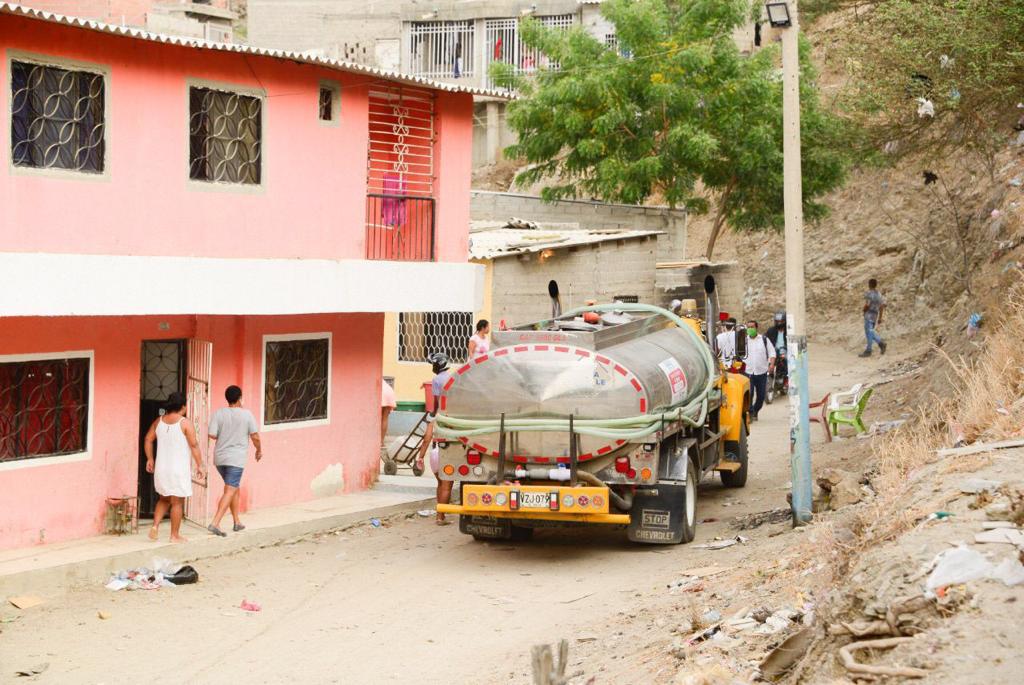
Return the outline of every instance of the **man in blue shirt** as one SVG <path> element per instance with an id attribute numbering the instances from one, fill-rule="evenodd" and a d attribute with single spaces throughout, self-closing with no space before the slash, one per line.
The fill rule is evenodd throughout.
<path id="1" fill-rule="evenodd" d="M 882 355 L 886 354 L 887 345 L 875 330 L 881 324 L 886 302 L 877 289 L 877 280 L 873 278 L 868 282 L 869 288 L 865 295 L 865 303 L 863 307 L 864 325 L 867 347 L 859 356 L 864 357 L 870 357 L 872 353 L 872 344 L 877 343 Z"/>

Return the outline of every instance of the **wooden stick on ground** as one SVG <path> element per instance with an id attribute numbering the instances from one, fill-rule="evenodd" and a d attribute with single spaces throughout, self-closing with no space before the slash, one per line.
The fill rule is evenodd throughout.
<path id="1" fill-rule="evenodd" d="M 843 647 L 839 651 L 839 655 L 846 670 L 852 673 L 912 678 L 923 678 L 930 674 L 927 670 L 905 667 L 892 667 L 868 665 L 857 662 L 852 653 L 868 649 L 888 649 L 913 639 L 908 637 L 882 639 L 861 641 L 852 643 Z"/>

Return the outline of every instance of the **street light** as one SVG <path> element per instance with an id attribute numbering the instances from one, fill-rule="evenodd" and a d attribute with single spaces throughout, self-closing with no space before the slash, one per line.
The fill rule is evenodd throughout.
<path id="1" fill-rule="evenodd" d="M 769 23 L 772 27 L 781 28 L 786 28 L 791 26 L 792 22 L 790 17 L 788 4 L 784 2 L 770 2 L 765 5 Z"/>
<path id="2" fill-rule="evenodd" d="M 794 525 L 803 525 L 811 520 L 812 491 L 809 425 L 809 400 L 803 241 L 802 184 L 800 131 L 799 56 L 797 0 L 791 0 L 792 9 L 789 2 L 768 2 L 765 6 L 770 24 L 782 30 L 784 190 L 786 285 L 787 337 L 791 438 L 792 508 Z"/>

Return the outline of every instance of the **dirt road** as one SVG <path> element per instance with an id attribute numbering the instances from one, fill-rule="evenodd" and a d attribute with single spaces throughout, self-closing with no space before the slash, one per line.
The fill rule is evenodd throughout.
<path id="1" fill-rule="evenodd" d="M 0 682 L 16 681 L 15 671 L 49 664 L 34 683 L 232 682 L 261 683 L 468 683 L 529 682 L 529 648 L 535 643 L 573 637 L 574 668 L 599 682 L 656 682 L 658 664 L 617 663 L 616 657 L 637 651 L 625 623 L 636 627 L 638 611 L 660 627 L 677 620 L 665 604 L 666 587 L 683 569 L 712 564 L 756 566 L 759 559 L 770 559 L 782 539 L 752 532 L 749 544 L 718 551 L 686 547 L 631 546 L 620 531 L 540 531 L 529 544 L 479 543 L 458 533 L 456 526 L 436 527 L 431 519 L 417 517 L 392 521 L 388 527 L 363 526 L 286 546 L 268 548 L 198 563 L 201 583 L 169 590 L 112 593 L 97 585 L 76 590 L 63 600 L 24 613 L 18 621 L 0 624 Z M 790 472 L 788 453 L 788 407 L 783 398 L 763 412 L 751 435 L 751 478 L 744 490 L 725 490 L 717 480 L 702 483 L 697 517 L 718 521 L 699 525 L 697 543 L 736 534 L 726 522 L 733 516 L 784 507 Z M 846 350 L 812 349 L 812 396 L 861 380 L 884 360 L 859 360 Z M 262 604 L 261 613 L 246 613 L 237 607 L 244 598 Z M 820 429 L 812 424 L 814 444 L 822 440 Z"/>

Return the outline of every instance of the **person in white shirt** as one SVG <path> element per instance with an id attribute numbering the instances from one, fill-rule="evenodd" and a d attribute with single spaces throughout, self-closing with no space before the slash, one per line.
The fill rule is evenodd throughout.
<path id="1" fill-rule="evenodd" d="M 716 346 L 718 357 L 724 366 L 729 367 L 735 355 L 735 331 L 736 319 L 730 318 L 724 322 L 724 330 L 716 336 Z"/>
<path id="2" fill-rule="evenodd" d="M 752 320 L 747 322 L 747 332 L 749 339 L 747 343 L 747 354 L 744 360 L 746 367 L 745 373 L 750 378 L 752 390 L 750 413 L 751 421 L 757 421 L 758 413 L 763 405 L 766 392 L 768 375 L 773 371 L 776 357 L 776 353 L 773 344 L 766 338 L 758 333 L 758 325 L 757 321 Z"/>
<path id="3" fill-rule="evenodd" d="M 482 319 L 477 322 L 475 329 L 476 333 L 469 338 L 468 347 L 468 358 L 471 360 L 478 356 L 485 354 L 489 351 L 490 343 L 488 337 L 490 330 L 490 324 L 486 319 Z"/>

